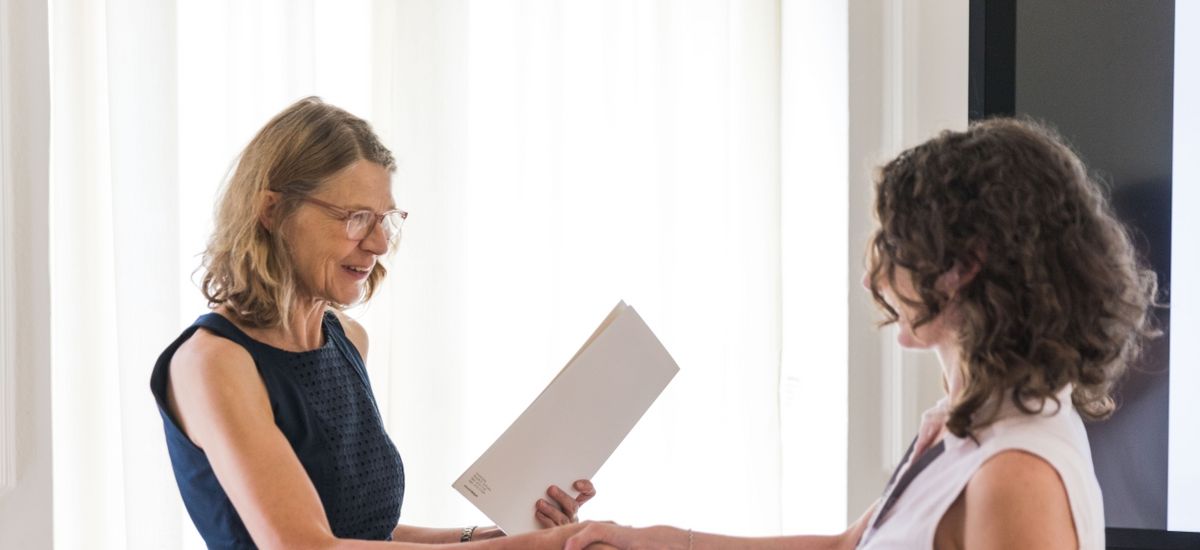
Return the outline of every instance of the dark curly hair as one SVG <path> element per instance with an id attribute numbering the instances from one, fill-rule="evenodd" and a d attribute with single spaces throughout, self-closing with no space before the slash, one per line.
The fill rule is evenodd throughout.
<path id="1" fill-rule="evenodd" d="M 1005 393 L 1024 414 L 1037 414 L 1067 384 L 1073 384 L 1072 403 L 1086 419 L 1101 419 L 1113 412 L 1112 386 L 1140 351 L 1143 338 L 1155 336 L 1151 313 L 1157 291 L 1156 275 L 1137 257 L 1128 233 L 1113 214 L 1102 187 L 1055 131 L 1029 120 L 993 119 L 972 124 L 966 132 L 947 131 L 903 153 L 880 169 L 876 186 L 876 214 L 879 225 L 868 248 L 868 285 L 888 324 L 898 320 L 897 312 L 882 298 L 881 284 L 895 285 L 897 267 L 910 271 L 916 296 L 902 299 L 914 312 L 913 329 L 930 322 L 954 302 L 964 391 L 951 405 L 946 429 L 960 438 L 993 423 Z M 980 268 L 952 297 L 934 287 L 937 279 L 956 265 Z"/>

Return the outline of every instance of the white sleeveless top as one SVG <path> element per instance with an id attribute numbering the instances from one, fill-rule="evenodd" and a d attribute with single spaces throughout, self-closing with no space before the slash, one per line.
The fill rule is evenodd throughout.
<path id="1" fill-rule="evenodd" d="M 1071 386 L 1067 385 L 1057 396 L 1062 404 L 1061 411 L 1048 399 L 1043 414 L 1029 415 L 1022 413 L 1007 399 L 996 422 L 976 434 L 977 442 L 947 433 L 941 443 L 930 448 L 915 460 L 906 460 L 889 483 L 858 545 L 858 549 L 932 548 L 936 529 L 941 519 L 982 464 L 991 457 L 1005 450 L 1021 450 L 1039 456 L 1056 469 L 1066 489 L 1080 547 L 1085 550 L 1103 550 L 1105 546 L 1104 517 L 1102 495 L 1094 472 L 1088 440 L 1082 421 L 1071 402 Z M 947 405 L 943 399 L 928 415 Z M 914 476 L 905 476 L 915 465 Z"/>

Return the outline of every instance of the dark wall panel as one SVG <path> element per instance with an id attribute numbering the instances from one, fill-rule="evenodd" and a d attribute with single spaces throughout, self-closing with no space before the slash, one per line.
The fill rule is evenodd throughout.
<path id="1" fill-rule="evenodd" d="M 972 0 L 972 117 L 1008 113 L 987 97 L 1005 99 L 1010 91 L 1015 114 L 1032 116 L 1057 128 L 1108 186 L 1118 215 L 1132 227 L 1136 244 L 1159 275 L 1160 285 L 1169 297 L 1173 118 L 1174 0 Z M 1158 318 L 1167 335 L 1150 343 L 1143 359 L 1118 388 L 1119 411 L 1108 421 L 1088 424 L 1094 463 L 1104 494 L 1107 526 L 1166 530 L 1169 398 L 1169 311 L 1161 310 Z M 1013 26 L 1010 41 L 1003 26 L 1007 20 Z M 1013 68 L 1004 67 L 1003 60 L 1012 58 Z M 1011 74 L 1011 91 L 1003 86 Z M 988 63 L 1002 74 L 991 75 Z"/>

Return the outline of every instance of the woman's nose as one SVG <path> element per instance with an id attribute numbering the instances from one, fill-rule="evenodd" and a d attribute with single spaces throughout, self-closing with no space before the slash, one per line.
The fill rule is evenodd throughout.
<path id="1" fill-rule="evenodd" d="M 381 256 L 387 253 L 389 243 L 384 229 L 381 224 L 375 224 L 360 243 L 361 248 L 377 256 Z"/>

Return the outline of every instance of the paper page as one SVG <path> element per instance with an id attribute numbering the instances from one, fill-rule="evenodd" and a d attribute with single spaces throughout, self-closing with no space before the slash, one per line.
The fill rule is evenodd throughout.
<path id="1" fill-rule="evenodd" d="M 622 299 L 589 337 L 576 353 L 559 372 L 547 387 L 549 388 L 561 373 L 566 371 L 574 362 L 577 357 L 609 326 L 617 317 L 621 313 L 628 307 Z"/>
<path id="2" fill-rule="evenodd" d="M 591 479 L 678 371 L 678 366 L 634 309 L 621 302 L 570 362 L 518 418 L 452 486 L 509 535 L 538 530 L 533 508 L 551 484 L 557 485 L 570 494 L 576 494 L 571 485 L 577 479 Z"/>

